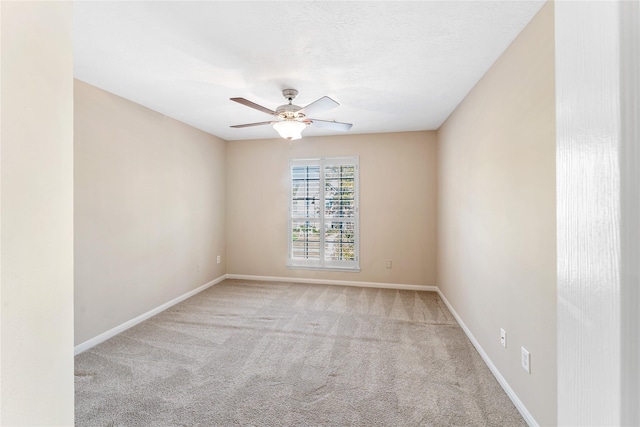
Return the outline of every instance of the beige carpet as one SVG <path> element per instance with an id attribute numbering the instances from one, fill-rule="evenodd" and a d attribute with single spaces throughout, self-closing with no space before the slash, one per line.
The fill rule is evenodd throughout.
<path id="1" fill-rule="evenodd" d="M 333 286 L 227 280 L 109 340 L 77 356 L 75 362 L 76 426 L 494 426 L 522 426 L 526 424 L 436 293 Z"/>

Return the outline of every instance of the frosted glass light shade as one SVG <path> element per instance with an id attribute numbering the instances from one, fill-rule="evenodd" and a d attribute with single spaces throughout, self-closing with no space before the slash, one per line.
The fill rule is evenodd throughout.
<path id="1" fill-rule="evenodd" d="M 285 120 L 273 124 L 273 128 L 279 133 L 281 137 L 286 139 L 293 140 L 301 139 L 302 136 L 301 133 L 306 127 L 305 123 L 294 120 Z"/>

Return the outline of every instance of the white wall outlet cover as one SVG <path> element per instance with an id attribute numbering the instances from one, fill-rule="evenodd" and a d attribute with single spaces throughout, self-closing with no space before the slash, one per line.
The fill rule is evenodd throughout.
<path id="1" fill-rule="evenodd" d="M 530 353 L 523 347 L 521 347 L 522 353 L 522 365 L 523 369 L 529 373 L 531 372 L 530 369 Z"/>
<path id="2" fill-rule="evenodd" d="M 506 347 L 506 343 L 507 335 L 505 330 L 501 328 L 500 333 L 501 331 L 501 344 L 505 349 Z"/>

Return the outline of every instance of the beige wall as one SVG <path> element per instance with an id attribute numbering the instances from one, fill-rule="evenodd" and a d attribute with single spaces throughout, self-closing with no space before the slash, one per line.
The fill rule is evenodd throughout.
<path id="1" fill-rule="evenodd" d="M 1 150 L 0 173 L 1 186 L 0 267 L 0 347 L 0 424 L 8 426 L 30 425 L 73 425 L 74 418 L 73 371 L 73 105 L 72 2 L 15 2 L 1 1 L 0 5 L 2 62 L 1 67 Z"/>
<path id="2" fill-rule="evenodd" d="M 405 133 L 324 137 L 306 137 L 291 144 L 284 139 L 237 141 L 228 142 L 227 154 L 227 191 L 228 273 L 232 274 L 424 285 L 435 285 L 436 213 L 436 132 L 407 132 Z M 288 177 L 288 162 L 290 158 L 329 157 L 336 156 L 360 156 L 360 229 L 361 241 L 360 272 L 336 272 L 287 269 L 287 217 L 289 188 Z M 386 260 L 392 260 L 392 269 L 385 269 Z"/>
<path id="3" fill-rule="evenodd" d="M 540 425 L 556 424 L 556 257 L 554 43 L 553 4 L 548 2 L 481 80 L 439 130 L 438 285 L 498 369 Z M 526 373 L 520 366 L 521 345 L 531 353 L 531 374 Z M 508 332 L 508 345 L 505 350 L 500 344 L 500 327 Z"/>
<path id="4" fill-rule="evenodd" d="M 75 81 L 75 341 L 79 344 L 161 305 L 225 274 L 225 158 L 226 142 L 148 109 L 79 81 Z M 222 255 L 222 264 L 216 264 L 216 255 Z"/>

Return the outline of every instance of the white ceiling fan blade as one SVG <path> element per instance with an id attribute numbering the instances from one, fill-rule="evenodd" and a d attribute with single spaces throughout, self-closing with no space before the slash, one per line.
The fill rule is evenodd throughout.
<path id="1" fill-rule="evenodd" d="M 329 97 L 325 96 L 313 102 L 302 108 L 299 112 L 307 116 L 326 111 L 332 108 L 339 106 L 339 103 L 338 103 Z"/>
<path id="2" fill-rule="evenodd" d="M 315 127 L 326 129 L 341 131 L 345 132 L 350 130 L 353 124 L 333 121 L 329 121 L 314 119 L 308 119 L 304 121 L 310 122 Z"/>
<path id="3" fill-rule="evenodd" d="M 241 128 L 257 126 L 267 125 L 275 123 L 274 121 L 269 121 L 265 122 L 261 122 L 245 124 L 235 125 L 230 126 L 230 127 L 235 128 Z"/>
<path id="4" fill-rule="evenodd" d="M 272 115 L 276 115 L 276 112 L 272 110 L 255 103 L 244 98 L 237 97 L 239 98 L 230 98 L 230 100 L 237 102 L 241 104 L 265 113 Z"/>

